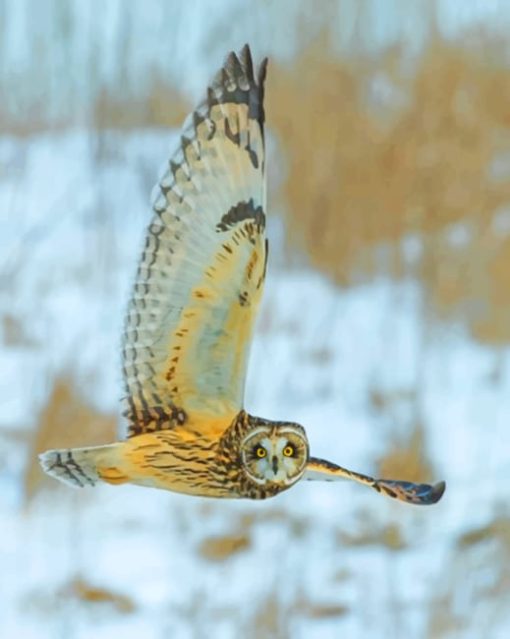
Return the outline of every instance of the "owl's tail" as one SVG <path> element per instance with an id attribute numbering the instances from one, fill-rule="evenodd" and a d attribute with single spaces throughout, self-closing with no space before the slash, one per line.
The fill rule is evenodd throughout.
<path id="1" fill-rule="evenodd" d="M 93 486 L 100 481 L 115 484 L 124 483 L 130 479 L 120 470 L 119 465 L 120 458 L 119 449 L 122 445 L 121 443 L 107 445 L 92 447 L 57 450 L 49 450 L 39 455 L 39 461 L 44 471 L 49 475 L 73 487 Z"/>

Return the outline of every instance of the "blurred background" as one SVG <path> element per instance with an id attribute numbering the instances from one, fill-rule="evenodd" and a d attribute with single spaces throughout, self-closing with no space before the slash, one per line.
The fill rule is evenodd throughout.
<path id="1" fill-rule="evenodd" d="M 287 0 L 258 2 L 247 0 L 0 0 L 0 636 L 38 639 L 128 637 L 186 639 L 383 637 L 497 639 L 510 634 L 510 20 L 510 3 L 482 0 Z M 35 459 L 44 448 L 108 442 L 122 426 L 117 409 L 121 390 L 119 345 L 123 314 L 150 211 L 150 191 L 175 145 L 179 126 L 230 49 L 237 49 L 249 41 L 256 59 L 270 55 L 267 94 L 270 257 L 266 292 L 251 358 L 246 408 L 268 418 L 294 420 L 306 425 L 314 453 L 365 473 L 416 480 L 446 479 L 449 487 L 441 503 L 431 508 L 407 507 L 352 484 L 302 484 L 266 503 L 210 501 L 132 487 L 105 487 L 77 493 L 43 476 Z"/>

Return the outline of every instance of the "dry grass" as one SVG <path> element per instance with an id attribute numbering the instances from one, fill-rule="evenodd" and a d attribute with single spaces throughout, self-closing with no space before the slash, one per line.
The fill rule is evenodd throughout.
<path id="1" fill-rule="evenodd" d="M 104 88 L 92 96 L 88 108 L 81 106 L 68 109 L 65 116 L 49 118 L 44 107 L 21 110 L 17 113 L 4 111 L 0 104 L 0 131 L 7 131 L 11 135 L 22 138 L 30 136 L 40 132 L 65 130 L 72 127 L 86 125 L 97 131 L 109 129 L 133 129 L 149 127 L 179 127 L 183 122 L 192 105 L 186 99 L 171 83 L 161 78 L 157 73 L 153 72 L 149 87 L 140 95 L 135 96 Z"/>
<path id="2" fill-rule="evenodd" d="M 91 605 L 107 605 L 113 607 L 117 612 L 126 614 L 134 612 L 136 608 L 135 604 L 131 598 L 125 595 L 109 590 L 109 589 L 92 585 L 82 579 L 77 577 L 61 589 L 59 593 L 59 597 L 65 599 L 69 599 Z"/>
<path id="3" fill-rule="evenodd" d="M 322 604 L 312 603 L 304 599 L 297 602 L 296 607 L 296 612 L 310 619 L 315 619 L 313 620 L 336 618 L 349 614 L 350 610 L 348 606 L 341 604 Z"/>
<path id="4" fill-rule="evenodd" d="M 23 324 L 18 318 L 8 312 L 6 312 L 0 319 L 1 328 L 3 333 L 3 342 L 6 347 L 15 347 L 19 346 L 26 347 L 33 347 L 36 345 L 32 337 L 26 334 Z"/>
<path id="5" fill-rule="evenodd" d="M 393 551 L 405 550 L 409 546 L 402 535 L 401 530 L 398 525 L 394 523 L 390 523 L 381 527 L 371 521 L 366 521 L 363 529 L 353 533 L 351 532 L 339 531 L 337 536 L 339 545 L 344 546 L 358 547 L 363 546 L 371 546 L 384 547 Z"/>
<path id="6" fill-rule="evenodd" d="M 501 554 L 510 559 L 510 516 L 499 516 L 485 526 L 470 531 L 460 536 L 457 542 L 459 549 L 471 548 L 486 541 L 496 541 L 500 549 Z"/>
<path id="7" fill-rule="evenodd" d="M 445 564 L 442 577 L 439 581 L 435 599 L 430 602 L 427 638 L 434 639 L 442 637 L 460 636 L 463 631 L 468 632 L 474 620 L 482 620 L 485 631 L 484 636 L 490 637 L 492 628 L 501 627 L 502 622 L 507 621 L 510 608 L 510 517 L 506 514 L 500 514 L 485 526 L 470 531 L 459 536 L 455 549 L 450 560 Z"/>
<path id="8" fill-rule="evenodd" d="M 434 470 L 427 454 L 426 429 L 425 425 L 420 417 L 421 411 L 421 395 L 418 381 L 415 387 L 395 390 L 389 392 L 376 387 L 371 388 L 369 394 L 369 402 L 370 408 L 389 423 L 395 424 L 396 428 L 388 437 L 390 444 L 386 451 L 377 462 L 377 476 L 387 478 L 397 478 L 420 483 L 436 479 Z M 402 420 L 398 413 L 403 410 L 411 416 L 403 429 L 398 427 Z M 403 435 L 398 431 L 405 431 Z"/>
<path id="9" fill-rule="evenodd" d="M 282 605 L 278 592 L 273 592 L 265 599 L 259 602 L 255 609 L 255 613 L 253 618 L 244 630 L 243 636 L 249 639 L 262 639 L 269 637 L 276 639 L 291 639 L 290 623 L 291 615 L 291 610 L 286 606 Z"/>
<path id="10" fill-rule="evenodd" d="M 379 477 L 390 478 L 396 478 L 419 483 L 434 480 L 434 473 L 427 456 L 425 430 L 420 424 L 416 424 L 409 428 L 409 435 L 407 440 L 394 442 L 388 451 L 378 460 L 377 469 L 377 473 Z"/>
<path id="11" fill-rule="evenodd" d="M 446 43 L 435 35 L 412 73 L 406 72 L 399 51 L 392 50 L 376 59 L 336 60 L 322 39 L 299 57 L 292 68 L 272 67 L 268 92 L 268 115 L 282 145 L 290 170 L 283 194 L 288 207 L 290 238 L 305 249 L 313 264 L 344 285 L 375 274 L 413 275 L 425 285 L 431 305 L 440 315 L 459 315 L 478 339 L 497 343 L 510 339 L 508 308 L 510 300 L 504 277 L 510 267 L 510 243 L 495 231 L 493 221 L 510 202 L 510 94 L 509 71 L 493 61 L 505 59 L 503 46 L 485 36 L 485 48 Z M 411 265 L 402 254 L 401 241 L 411 233 L 416 235 L 422 247 L 421 259 Z M 456 235 L 468 238 L 464 244 L 456 240 Z M 378 249 L 382 244 L 388 248 L 384 254 Z"/>
<path id="12" fill-rule="evenodd" d="M 115 416 L 98 413 L 79 394 L 72 380 L 60 378 L 55 380 L 53 389 L 42 413 L 29 450 L 28 459 L 24 480 L 26 498 L 30 499 L 44 480 L 46 485 L 54 487 L 58 486 L 58 482 L 46 477 L 40 468 L 37 459 L 37 454 L 47 449 L 89 445 L 99 445 L 116 440 L 117 420 Z"/>
<path id="13" fill-rule="evenodd" d="M 275 590 L 265 599 L 259 602 L 250 624 L 245 628 L 242 636 L 252 639 L 265 639 L 269 637 L 273 639 L 289 639 L 293 636 L 293 628 L 298 618 L 305 618 L 313 620 L 337 619 L 351 613 L 350 608 L 342 603 L 313 601 L 307 596 L 300 594 L 292 601 L 287 603 L 283 602 L 279 592 Z"/>
<path id="14" fill-rule="evenodd" d="M 289 169 L 282 195 L 288 211 L 288 235 L 294 246 L 302 247 L 313 265 L 342 285 L 350 285 L 380 274 L 395 278 L 412 277 L 424 287 L 423 347 L 425 351 L 430 325 L 439 319 L 455 319 L 464 323 L 474 338 L 485 343 L 504 346 L 510 339 L 510 289 L 507 282 L 510 269 L 510 173 L 510 71 L 497 61 L 506 59 L 505 45 L 482 33 L 475 38 L 466 36 L 464 43 L 446 43 L 436 33 L 411 71 L 397 48 L 377 58 L 335 59 L 325 37 L 318 40 L 288 68 L 273 65 L 268 88 L 268 118 L 276 132 Z M 379 475 L 426 482 L 435 476 L 427 456 L 426 429 L 419 419 L 420 387 L 415 388 L 416 417 L 406 440 L 397 440 L 379 463 Z M 414 237 L 420 252 L 411 260 L 403 251 L 404 239 Z"/>
<path id="15" fill-rule="evenodd" d="M 150 89 L 142 98 L 127 97 L 110 90 L 103 90 L 95 101 L 93 108 L 93 126 L 97 129 L 134 129 L 144 127 L 177 127 L 181 125 L 190 109 L 190 105 L 180 93 L 171 85 L 155 74 Z"/>
<path id="16" fill-rule="evenodd" d="M 203 540 L 198 547 L 198 553 L 200 557 L 209 561 L 218 562 L 224 561 L 231 557 L 244 551 L 250 548 L 251 544 L 250 536 L 244 534 L 229 535 L 210 537 Z"/>

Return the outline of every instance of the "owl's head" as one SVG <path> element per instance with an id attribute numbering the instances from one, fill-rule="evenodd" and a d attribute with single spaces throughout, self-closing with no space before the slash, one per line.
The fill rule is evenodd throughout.
<path id="1" fill-rule="evenodd" d="M 241 446 L 241 457 L 244 471 L 251 480 L 260 485 L 274 484 L 282 489 L 289 487 L 299 480 L 304 473 L 309 455 L 309 447 L 305 431 L 299 424 L 280 422 L 270 422 L 266 424 L 258 425 L 249 431 L 242 441 Z"/>

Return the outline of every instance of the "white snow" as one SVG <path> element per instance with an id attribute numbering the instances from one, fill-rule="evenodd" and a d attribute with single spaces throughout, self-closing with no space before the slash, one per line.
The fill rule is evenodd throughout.
<path id="1" fill-rule="evenodd" d="M 405 442 L 415 415 L 414 394 L 418 393 L 426 437 L 426 452 L 439 478 L 448 480 L 444 501 L 431 508 L 410 507 L 382 497 L 359 485 L 304 483 L 264 503 L 210 501 L 133 487 L 108 487 L 79 491 L 54 486 L 24 508 L 21 481 L 27 454 L 26 439 L 34 429 L 56 375 L 74 379 L 83 399 L 100 411 L 115 413 L 120 392 L 119 339 L 122 316 L 149 212 L 150 183 L 173 137 L 165 131 L 105 135 L 99 140 L 79 130 L 68 134 L 42 135 L 22 140 L 0 138 L 0 481 L 0 636 L 38 639 L 124 637 L 162 638 L 311 637 L 505 637 L 510 630 L 510 594 L 491 597 L 490 589 L 501 576 L 508 578 L 509 553 L 494 539 L 458 549 L 458 538 L 508 513 L 510 482 L 510 382 L 508 353 L 474 344 L 458 326 L 440 325 L 424 344 L 421 290 L 412 282 L 394 283 L 383 279 L 345 291 L 313 272 L 279 267 L 270 258 L 267 287 L 252 353 L 247 390 L 247 408 L 257 415 L 298 421 L 306 426 L 314 453 L 360 471 L 375 472 L 375 461 L 396 441 Z M 129 596 L 136 606 L 132 613 L 119 612 L 110 604 L 86 603 L 65 594 L 65 586 L 77 575 L 88 583 Z M 206 560 L 197 549 L 210 536 L 246 534 L 250 544 L 223 562 Z M 353 544 L 347 539 L 369 537 L 375 540 L 393 525 L 405 546 L 397 551 L 375 541 Z M 464 630 L 433 634 L 440 614 L 455 615 Z M 374 391 L 395 397 L 389 410 L 377 410 L 370 399 Z M 345 614 L 314 614 L 312 606 L 344 606 Z M 7 317 L 22 337 L 7 340 Z M 272 237 L 271 254 L 277 255 L 279 239 Z M 500 381 L 491 379 L 497 367 Z"/>

